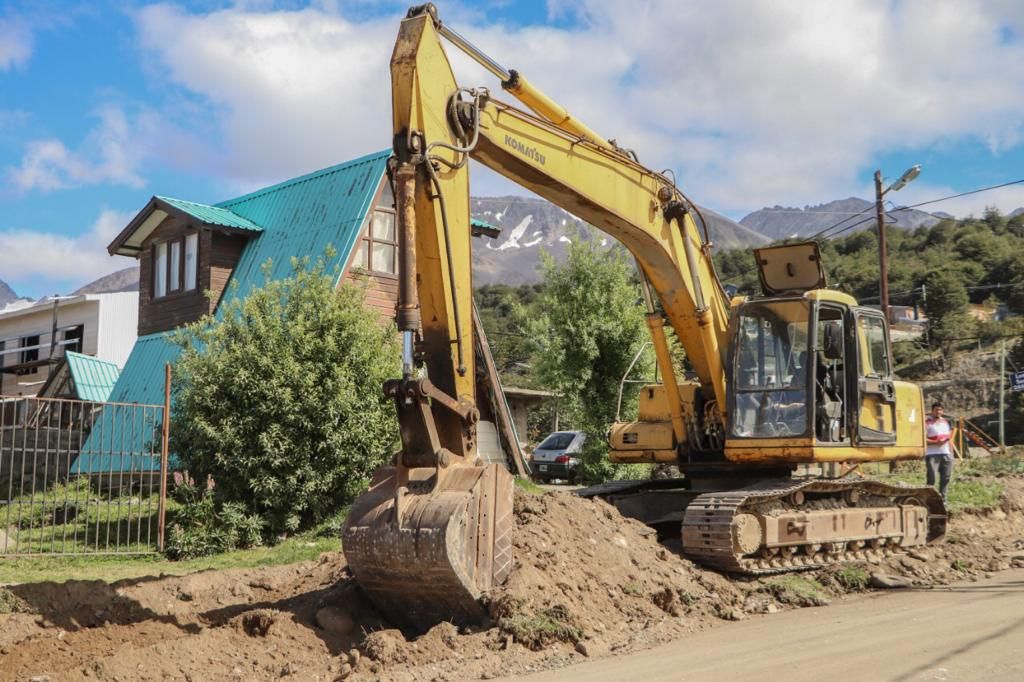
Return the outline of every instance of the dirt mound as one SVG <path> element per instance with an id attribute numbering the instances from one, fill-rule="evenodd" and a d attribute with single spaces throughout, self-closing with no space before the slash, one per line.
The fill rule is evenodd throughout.
<path id="1" fill-rule="evenodd" d="M 463 630 L 445 622 L 418 637 L 386 623 L 353 584 L 341 553 L 324 554 L 319 561 L 271 568 L 203 572 L 181 577 L 151 577 L 115 582 L 76 581 L 9 586 L 2 601 L 13 606 L 0 613 L 0 681 L 33 678 L 123 680 L 174 679 L 198 680 L 341 679 L 435 680 L 482 679 L 562 666 L 582 659 L 643 648 L 746 615 L 821 604 L 876 584 L 936 585 L 974 577 L 1024 561 L 1024 478 L 1004 479 L 1003 509 L 983 515 L 959 515 L 950 521 L 949 543 L 885 561 L 757 580 L 731 580 L 697 566 L 657 542 L 648 527 L 622 517 L 607 504 L 562 493 L 516 496 L 516 566 L 507 584 L 489 597 L 490 624 Z"/>

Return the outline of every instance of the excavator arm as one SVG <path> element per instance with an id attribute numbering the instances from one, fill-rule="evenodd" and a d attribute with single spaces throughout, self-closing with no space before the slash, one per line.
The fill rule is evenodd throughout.
<path id="1" fill-rule="evenodd" d="M 469 622 L 480 618 L 479 596 L 504 580 L 511 568 L 512 479 L 501 466 L 483 466 L 477 456 L 476 427 L 479 416 L 474 360 L 468 162 L 471 157 L 611 235 L 633 253 L 645 283 L 649 325 L 672 408 L 672 427 L 678 443 L 684 439 L 685 423 L 660 312 L 654 306 L 648 285 L 684 346 L 721 425 L 726 402 L 724 359 L 728 325 L 728 302 L 714 272 L 707 240 L 701 238 L 694 219 L 696 209 L 664 175 L 645 168 L 628 152 L 599 137 L 513 71 L 506 71 L 438 21 L 433 5 L 411 9 L 401 26 L 391 62 L 395 153 L 389 171 L 394 184 L 399 246 L 398 328 L 403 338 L 403 377 L 386 383 L 384 391 L 395 399 L 403 448 L 392 465 L 378 472 L 368 492 L 356 500 L 342 535 L 353 574 L 379 607 L 396 620 L 422 629 L 442 620 Z M 504 88 L 534 110 L 528 113 L 493 99 L 485 89 L 460 89 L 440 40 L 442 33 L 502 78 Z"/>

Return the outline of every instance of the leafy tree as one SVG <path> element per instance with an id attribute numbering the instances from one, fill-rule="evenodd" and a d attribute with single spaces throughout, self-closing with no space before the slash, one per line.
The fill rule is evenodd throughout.
<path id="1" fill-rule="evenodd" d="M 337 272 L 327 273 L 323 259 L 312 265 L 307 259 L 293 260 L 294 274 L 284 280 L 270 280 L 270 262 L 264 266 L 265 283 L 243 300 L 235 299 L 222 306 L 217 317 L 207 317 L 184 328 L 173 337 L 183 350 L 174 366 L 174 412 L 171 425 L 171 448 L 198 481 L 213 477 L 218 504 L 236 503 L 262 520 L 268 540 L 308 527 L 330 516 L 364 488 L 371 473 L 387 459 L 398 443 L 393 407 L 380 390 L 383 381 L 397 373 L 396 334 L 363 305 L 363 291 L 349 283 L 334 289 Z"/>
<path id="2" fill-rule="evenodd" d="M 600 249 L 594 240 L 576 239 L 569 245 L 567 262 L 559 264 L 545 254 L 542 264 L 544 286 L 532 319 L 525 322 L 530 331 L 537 375 L 542 384 L 560 394 L 562 415 L 588 435 L 580 473 L 584 479 L 592 481 L 604 480 L 616 473 L 616 469 L 607 459 L 606 430 L 614 419 L 620 382 L 629 365 L 648 337 L 639 287 L 634 277 L 632 261 L 622 249 Z M 623 400 L 624 417 L 635 416 L 638 384 L 628 384 Z M 652 357 L 646 352 L 634 370 L 634 376 L 652 376 Z"/>
<path id="3" fill-rule="evenodd" d="M 949 356 L 958 340 L 973 333 L 974 321 L 967 313 L 968 303 L 968 293 L 963 281 L 951 268 L 932 272 L 926 280 L 927 294 L 925 309 L 928 320 L 928 332 L 932 340 L 941 344 L 944 358 Z"/>
<path id="4" fill-rule="evenodd" d="M 995 232 L 1001 231 L 1006 225 L 1006 219 L 998 208 L 994 206 L 988 206 L 984 209 L 983 216 L 983 221 Z"/>

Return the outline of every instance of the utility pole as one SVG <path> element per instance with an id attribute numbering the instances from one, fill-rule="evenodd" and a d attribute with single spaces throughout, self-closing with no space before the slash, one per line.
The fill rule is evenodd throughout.
<path id="1" fill-rule="evenodd" d="M 999 391 L 999 440 L 1000 452 L 1005 454 L 1005 377 L 1006 351 L 1006 340 L 1002 339 L 1001 347 L 999 377 L 1000 384 Z"/>
<path id="2" fill-rule="evenodd" d="M 890 321 L 889 306 L 888 273 L 888 260 L 883 199 L 884 195 L 891 191 L 898 191 L 917 177 L 921 171 L 921 165 L 914 165 L 906 171 L 896 182 L 883 190 L 882 186 L 883 178 L 880 170 L 876 170 L 874 177 L 876 193 L 876 215 L 878 228 L 880 278 L 880 307 L 886 320 L 886 327 Z"/>
<path id="3" fill-rule="evenodd" d="M 889 311 L 888 270 L 888 259 L 883 200 L 882 175 L 880 170 L 876 170 L 874 177 L 876 193 L 876 214 L 878 229 L 880 280 L 880 307 L 888 325 L 890 320 Z"/>

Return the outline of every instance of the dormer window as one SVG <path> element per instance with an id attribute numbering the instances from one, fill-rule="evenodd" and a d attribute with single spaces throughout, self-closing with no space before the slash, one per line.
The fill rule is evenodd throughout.
<path id="1" fill-rule="evenodd" d="M 153 298 L 160 298 L 170 294 L 195 290 L 197 286 L 198 242 L 198 233 L 193 232 L 178 238 L 154 244 L 152 251 L 153 263 Z"/>
<path id="2" fill-rule="evenodd" d="M 352 263 L 354 267 L 377 274 L 397 275 L 397 248 L 396 217 L 394 206 L 394 199 L 389 183 L 385 179 L 379 198 L 367 224 L 362 233 Z"/>

